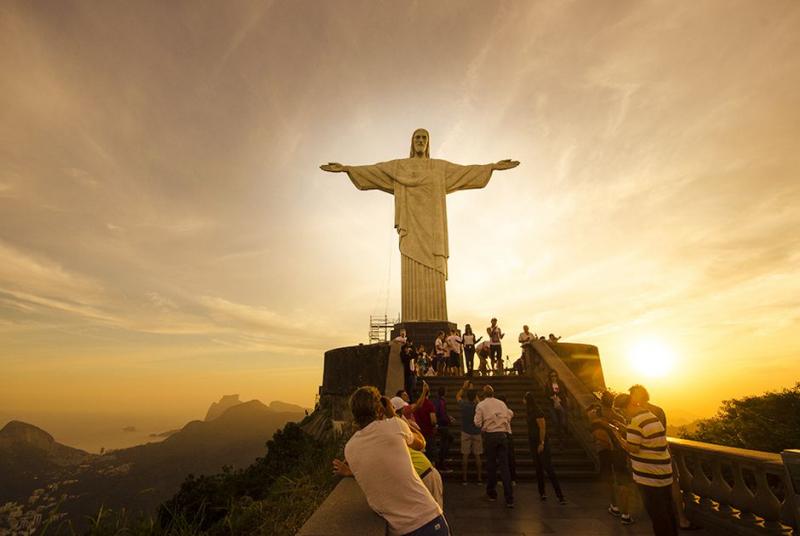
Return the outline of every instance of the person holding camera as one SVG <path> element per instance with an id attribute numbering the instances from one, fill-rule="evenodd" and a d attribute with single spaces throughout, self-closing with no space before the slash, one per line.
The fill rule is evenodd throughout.
<path id="1" fill-rule="evenodd" d="M 617 439 L 616 432 L 620 432 L 625 429 L 625 424 L 613 411 L 614 394 L 606 390 L 602 395 L 599 404 L 593 404 L 587 411 L 600 465 L 600 477 L 606 485 L 610 502 L 608 512 L 619 519 L 623 525 L 629 525 L 634 522 L 630 514 L 629 491 L 633 482 L 628 464 L 627 454 Z"/>
<path id="2" fill-rule="evenodd" d="M 659 419 L 639 400 L 627 394 L 620 394 L 615 398 L 614 407 L 620 410 L 629 422 L 624 431 L 616 429 L 615 434 L 622 448 L 627 452 L 630 459 L 634 481 L 637 485 L 646 510 L 650 518 L 655 536 L 678 536 L 678 525 L 674 511 L 674 503 L 671 491 L 673 479 L 672 462 L 667 441 L 665 428 Z"/>

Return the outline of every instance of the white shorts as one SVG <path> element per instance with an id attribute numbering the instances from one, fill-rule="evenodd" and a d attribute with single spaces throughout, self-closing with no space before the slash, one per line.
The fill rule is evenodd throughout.
<path id="1" fill-rule="evenodd" d="M 436 468 L 432 467 L 429 473 L 423 478 L 422 481 L 440 507 L 440 508 L 444 509 L 443 498 L 443 482 L 440 474 Z"/>
<path id="2" fill-rule="evenodd" d="M 461 454 L 473 454 L 480 455 L 483 453 L 482 442 L 482 438 L 481 434 L 469 434 L 462 431 L 461 434 Z"/>

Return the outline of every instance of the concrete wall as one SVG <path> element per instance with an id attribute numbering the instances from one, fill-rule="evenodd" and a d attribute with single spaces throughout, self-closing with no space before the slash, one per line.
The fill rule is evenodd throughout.
<path id="1" fill-rule="evenodd" d="M 349 396 L 357 388 L 364 385 L 373 385 L 382 391 L 385 389 L 389 360 L 390 347 L 389 343 L 377 343 L 379 344 L 361 345 L 339 348 L 327 351 L 324 356 L 324 365 L 323 382 L 320 392 L 321 396 L 330 395 Z"/>

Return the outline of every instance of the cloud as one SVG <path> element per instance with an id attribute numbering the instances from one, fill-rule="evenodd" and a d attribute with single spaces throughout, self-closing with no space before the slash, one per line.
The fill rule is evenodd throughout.
<path id="1" fill-rule="evenodd" d="M 288 315 L 275 312 L 266 308 L 237 303 L 219 297 L 203 296 L 199 300 L 216 325 L 225 327 L 230 335 L 234 335 L 235 339 L 224 339 L 227 343 L 250 349 L 256 348 L 269 349 L 276 351 L 290 351 L 295 354 L 298 350 L 320 350 L 337 338 L 336 332 L 326 318 L 304 312 Z"/>
<path id="2" fill-rule="evenodd" d="M 157 292 L 153 291 L 147 291 L 145 295 L 155 307 L 159 310 L 166 312 L 173 311 L 179 308 L 175 303 L 175 302 L 170 299 L 163 296 Z"/>
<path id="3" fill-rule="evenodd" d="M 103 322 L 110 322 L 115 319 L 106 313 L 84 303 L 55 298 L 51 298 L 42 296 L 0 287 L 0 294 L 5 294 L 6 300 L 19 309 L 25 311 L 32 311 L 42 307 L 68 314 L 81 317 L 85 319 Z"/>
<path id="4" fill-rule="evenodd" d="M 0 283 L 9 294 L 16 289 L 27 295 L 26 299 L 35 301 L 35 297 L 49 298 L 66 303 L 85 304 L 99 301 L 104 294 L 104 287 L 97 281 L 82 275 L 64 269 L 62 265 L 45 257 L 21 251 L 4 242 L 0 241 Z"/>

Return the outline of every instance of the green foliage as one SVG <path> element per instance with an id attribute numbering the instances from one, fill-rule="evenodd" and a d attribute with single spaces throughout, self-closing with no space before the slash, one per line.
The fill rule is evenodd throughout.
<path id="1" fill-rule="evenodd" d="M 684 429 L 681 433 L 682 438 L 713 443 L 733 447 L 772 452 L 779 452 L 785 449 L 800 448 L 800 381 L 794 387 L 777 392 L 769 392 L 762 395 L 724 401 L 720 409 L 715 417 L 698 422 L 696 431 L 690 432 Z"/>
<path id="2" fill-rule="evenodd" d="M 191 475 L 184 481 L 178 493 L 159 507 L 157 519 L 131 518 L 124 511 L 116 512 L 102 509 L 90 519 L 87 534 L 94 536 L 119 536 L 270 535 L 294 535 L 337 483 L 331 471 L 330 460 L 338 454 L 342 447 L 339 441 L 321 442 L 303 432 L 298 424 L 289 423 L 267 442 L 267 454 L 245 469 L 235 471 L 228 467 L 220 474 L 196 477 Z M 64 534 L 75 534 L 71 531 L 55 531 Z"/>
<path id="3" fill-rule="evenodd" d="M 305 434 L 297 424 L 291 423 L 277 432 L 267 444 L 267 455 L 240 472 L 227 469 L 218 475 L 187 478 L 176 495 L 159 509 L 158 520 L 161 527 L 173 526 L 176 519 L 186 519 L 201 532 L 212 534 L 294 534 L 332 488 L 335 482 L 330 470 L 330 461 L 340 447 L 336 442 L 325 444 Z"/>

